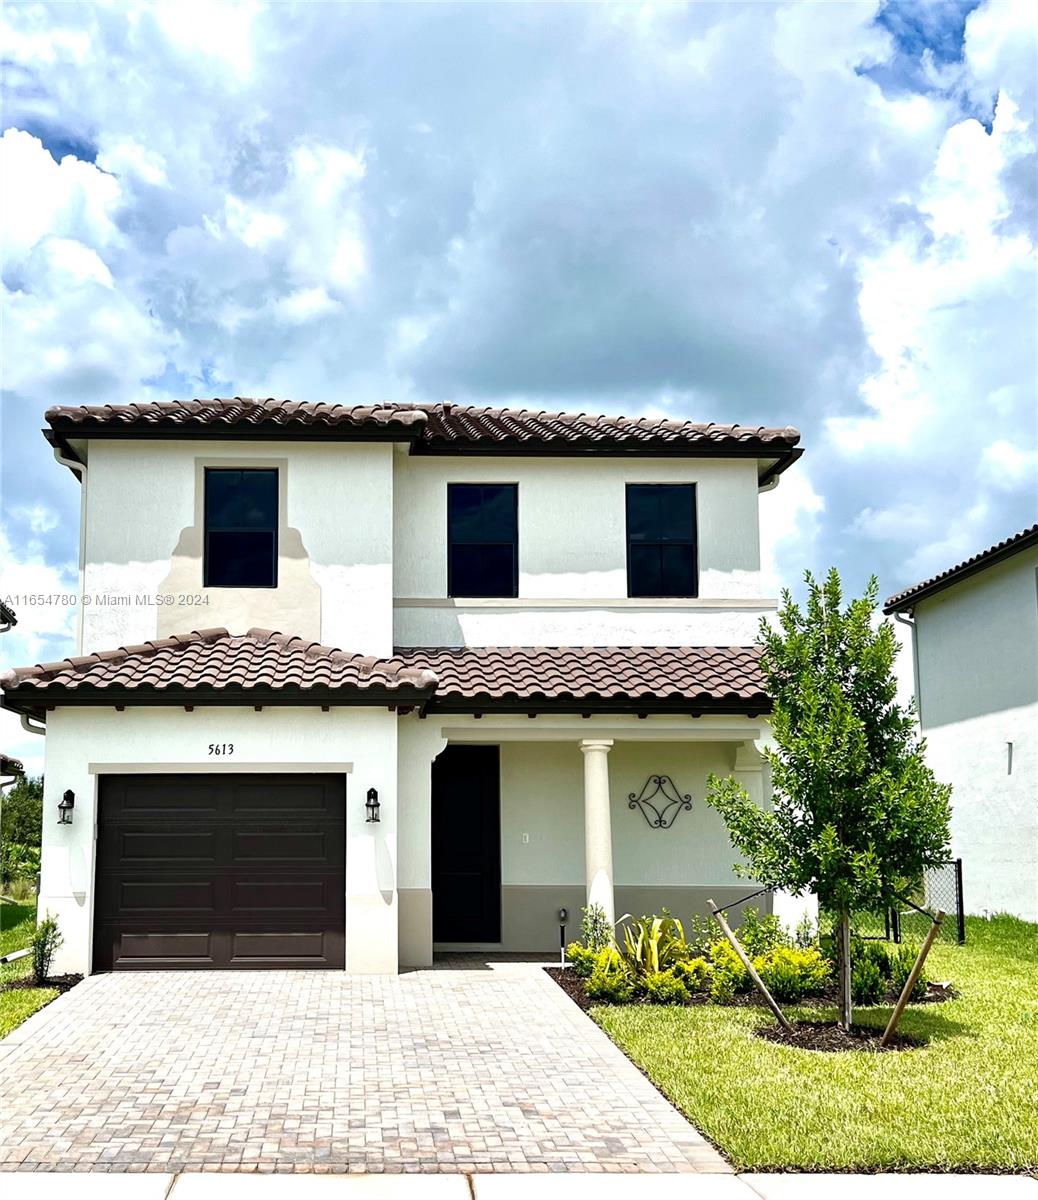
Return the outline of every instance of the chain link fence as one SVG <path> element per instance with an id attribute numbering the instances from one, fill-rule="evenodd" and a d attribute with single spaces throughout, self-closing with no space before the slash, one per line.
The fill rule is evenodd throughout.
<path id="1" fill-rule="evenodd" d="M 946 913 L 938 940 L 965 944 L 966 938 L 962 875 L 962 858 L 954 860 L 945 866 L 926 871 L 920 891 L 900 905 L 883 913 L 858 913 L 852 919 L 852 933 L 862 939 L 901 942 L 922 942 L 932 924 L 931 914 L 940 909 Z M 823 927 L 833 924 L 831 914 L 822 916 Z"/>

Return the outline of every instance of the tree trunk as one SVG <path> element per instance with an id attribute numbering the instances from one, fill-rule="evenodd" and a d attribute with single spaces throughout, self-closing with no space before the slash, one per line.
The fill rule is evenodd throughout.
<path id="1" fill-rule="evenodd" d="M 850 1029 L 852 1022 L 850 917 L 848 912 L 844 911 L 839 914 L 837 931 L 838 939 L 839 985 L 839 1024 L 846 1029 Z"/>

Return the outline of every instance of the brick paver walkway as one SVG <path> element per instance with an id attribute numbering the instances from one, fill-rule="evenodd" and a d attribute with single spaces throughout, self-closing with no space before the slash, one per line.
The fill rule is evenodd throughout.
<path id="1" fill-rule="evenodd" d="M 240 1170 L 328 1172 L 479 1171 L 717 1172 L 730 1170 L 717 1153 L 535 964 L 495 962 L 482 969 L 432 970 L 362 980 L 331 971 L 121 973 L 91 977 L 0 1042 L 0 1170 L 115 1170 L 119 1171 Z"/>

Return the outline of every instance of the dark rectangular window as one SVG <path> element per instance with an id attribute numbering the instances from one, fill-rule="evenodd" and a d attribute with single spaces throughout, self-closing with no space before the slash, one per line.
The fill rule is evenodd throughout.
<path id="1" fill-rule="evenodd" d="M 626 494 L 628 594 L 632 597 L 696 597 L 698 590 L 696 540 L 695 488 L 693 484 L 628 484 Z"/>
<path id="2" fill-rule="evenodd" d="M 204 585 L 208 587 L 277 587 L 278 470 L 254 469 L 239 470 L 207 468 L 205 472 L 204 567 Z"/>
<path id="3" fill-rule="evenodd" d="M 448 484 L 448 594 L 453 597 L 515 597 L 518 593 L 518 567 L 517 484 Z"/>

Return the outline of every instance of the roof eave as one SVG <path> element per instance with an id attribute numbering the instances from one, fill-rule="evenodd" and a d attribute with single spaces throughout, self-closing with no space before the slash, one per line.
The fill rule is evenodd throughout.
<path id="1" fill-rule="evenodd" d="M 0 708 L 44 720 L 46 712 L 56 707 L 318 707 L 394 707 L 399 706 L 426 707 L 432 693 L 432 688 L 399 687 L 345 688 L 162 688 L 146 687 L 124 688 L 96 688 L 81 684 L 74 688 L 58 687 L 25 687 L 8 689 L 0 698 Z"/>
<path id="2" fill-rule="evenodd" d="M 756 717 L 770 714 L 772 705 L 769 697 L 724 699 L 667 697 L 582 698 L 578 697 L 482 698 L 445 697 L 441 700 L 434 695 L 427 706 L 426 712 L 440 714 L 495 714 L 499 715 L 542 714 L 636 714 L 640 713 L 679 714 L 695 717 L 706 715 L 736 715 Z"/>
<path id="3" fill-rule="evenodd" d="M 883 607 L 884 616 L 899 613 L 911 613 L 918 603 L 956 584 L 1014 556 L 1018 553 L 1038 544 L 1038 528 L 1030 533 L 973 562 L 952 570 L 944 577 L 888 598 Z"/>

